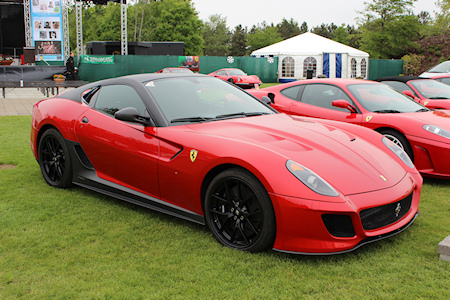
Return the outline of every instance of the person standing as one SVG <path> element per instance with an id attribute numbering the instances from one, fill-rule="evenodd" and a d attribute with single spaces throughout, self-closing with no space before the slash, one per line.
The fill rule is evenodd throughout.
<path id="1" fill-rule="evenodd" d="M 71 52 L 69 57 L 67 60 L 66 65 L 67 79 L 70 80 L 74 80 L 75 78 L 75 71 L 74 58 L 74 54 L 75 53 Z"/>

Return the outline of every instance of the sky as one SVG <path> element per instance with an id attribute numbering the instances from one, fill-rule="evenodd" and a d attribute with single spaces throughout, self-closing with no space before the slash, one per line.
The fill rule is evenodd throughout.
<path id="1" fill-rule="evenodd" d="M 232 30 L 236 26 L 240 24 L 249 29 L 254 25 L 261 24 L 264 20 L 268 25 L 281 23 L 282 19 L 290 20 L 292 18 L 300 25 L 306 20 L 309 29 L 321 25 L 322 23 L 329 24 L 333 23 L 339 26 L 343 23 L 347 25 L 357 25 L 355 18 L 362 16 L 356 12 L 364 10 L 364 2 L 372 2 L 369 0 L 268 0 L 227 0 L 223 1 L 205 0 L 192 0 L 195 9 L 198 13 L 200 19 L 206 22 L 211 14 L 219 14 L 227 19 L 227 26 Z M 422 11 L 427 11 L 434 17 L 434 11 L 438 9 L 435 4 L 436 0 L 418 0 L 414 5 L 413 13 L 418 14 Z"/>

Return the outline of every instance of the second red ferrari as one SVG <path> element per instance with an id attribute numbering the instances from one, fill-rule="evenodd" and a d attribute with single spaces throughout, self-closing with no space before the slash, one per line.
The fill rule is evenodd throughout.
<path id="1" fill-rule="evenodd" d="M 242 88 L 248 88 L 259 87 L 262 83 L 259 77 L 255 75 L 248 75 L 239 69 L 231 68 L 221 69 L 216 71 L 209 74 L 208 75 L 227 81 L 236 85 Z"/>
<path id="2" fill-rule="evenodd" d="M 341 121 L 360 125 L 377 131 L 394 142 L 406 151 L 414 162 L 418 170 L 425 176 L 445 178 L 450 179 L 450 110 L 431 110 L 405 96 L 386 85 L 374 81 L 351 79 L 312 79 L 273 86 L 251 92 L 260 98 L 267 96 L 272 99 L 272 105 L 276 110 L 293 115 L 306 116 Z"/>

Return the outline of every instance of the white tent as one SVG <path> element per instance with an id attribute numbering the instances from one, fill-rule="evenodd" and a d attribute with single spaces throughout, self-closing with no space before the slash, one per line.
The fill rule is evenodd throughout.
<path id="1" fill-rule="evenodd" d="M 308 32 L 254 51 L 250 55 L 257 57 L 279 57 L 278 76 L 279 82 L 287 82 L 300 79 L 304 79 L 323 75 L 329 78 L 355 78 L 359 77 L 368 78 L 368 72 L 369 54 L 354 48 L 312 33 Z"/>

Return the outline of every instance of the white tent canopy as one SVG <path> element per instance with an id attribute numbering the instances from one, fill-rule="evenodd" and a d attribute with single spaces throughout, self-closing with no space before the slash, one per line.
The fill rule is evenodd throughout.
<path id="1" fill-rule="evenodd" d="M 305 68 L 309 69 L 313 68 L 315 76 L 327 73 L 328 77 L 342 77 L 346 78 L 355 77 L 367 77 L 368 73 L 368 62 L 369 54 L 365 52 L 312 33 L 308 32 L 254 51 L 250 55 L 258 57 L 272 56 L 279 57 L 279 81 L 289 81 L 306 78 Z"/>

